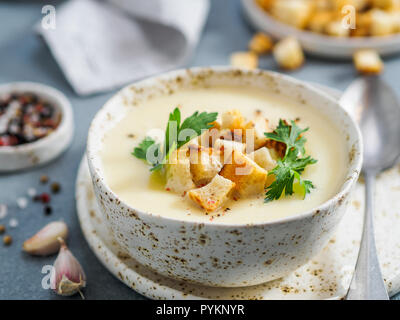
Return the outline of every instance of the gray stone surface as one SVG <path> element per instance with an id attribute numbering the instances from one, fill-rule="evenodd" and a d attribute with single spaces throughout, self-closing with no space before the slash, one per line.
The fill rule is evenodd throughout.
<path id="1" fill-rule="evenodd" d="M 85 268 L 88 278 L 88 286 L 85 293 L 87 299 L 143 299 L 143 297 L 125 286 L 111 275 L 100 263 L 90 250 L 81 232 L 76 214 L 74 198 L 74 185 L 78 166 L 84 151 L 88 127 L 95 113 L 114 92 L 82 98 L 74 93 L 42 40 L 34 34 L 32 26 L 42 18 L 41 9 L 43 1 L 36 0 L 24 1 L 10 0 L 0 2 L 0 83 L 15 81 L 35 81 L 51 85 L 64 92 L 72 103 L 75 115 L 76 131 L 72 145 L 60 158 L 43 167 L 19 173 L 0 175 L 0 203 L 8 203 L 10 213 L 8 217 L 0 222 L 8 224 L 10 216 L 18 219 L 19 225 L 16 229 L 7 228 L 14 240 L 12 246 L 6 248 L 0 243 L 0 299 L 61 299 L 49 291 L 41 288 L 42 266 L 53 262 L 56 257 L 42 258 L 34 258 L 20 252 L 23 241 L 46 223 L 58 219 L 64 219 L 70 227 L 69 247 Z M 239 0 L 213 0 L 210 15 L 197 51 L 189 66 L 222 65 L 229 63 L 230 52 L 245 50 L 252 31 L 243 18 L 240 8 Z M 290 74 L 295 77 L 328 85 L 342 90 L 356 77 L 351 62 L 328 61 L 309 57 L 305 66 L 300 70 Z M 62 183 L 62 193 L 53 197 L 54 214 L 45 217 L 40 204 L 31 204 L 24 210 L 17 209 L 16 198 L 25 195 L 28 188 L 33 187 L 43 191 L 49 188 L 39 184 L 39 176 L 45 172 L 51 179 Z M 392 58 L 386 61 L 385 79 L 391 83 L 400 95 L 399 77 L 400 69 L 400 59 Z M 260 68 L 276 70 L 276 66 L 270 56 L 260 60 Z M 49 1 L 45 4 L 53 4 L 57 7 L 62 1 Z"/>

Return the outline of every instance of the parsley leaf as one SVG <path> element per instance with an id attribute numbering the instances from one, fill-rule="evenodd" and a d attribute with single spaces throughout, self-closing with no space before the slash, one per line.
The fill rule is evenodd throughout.
<path id="1" fill-rule="evenodd" d="M 304 132 L 309 128 L 302 130 L 292 120 L 290 125 L 286 124 L 283 120 L 280 120 L 278 128 L 273 133 L 265 134 L 266 137 L 286 144 L 286 152 L 285 156 L 277 161 L 277 166 L 268 173 L 275 176 L 275 181 L 268 187 L 264 201 L 268 202 L 279 199 L 283 193 L 287 196 L 294 194 L 294 184 L 296 179 L 305 197 L 314 187 L 311 181 L 302 179 L 301 174 L 304 170 L 306 166 L 318 162 L 310 156 L 299 158 L 299 150 L 304 157 L 305 152 L 304 145 L 306 139 L 300 136 Z"/>
<path id="2" fill-rule="evenodd" d="M 177 135 L 174 135 L 178 132 L 181 120 L 181 114 L 179 108 L 175 108 L 173 112 L 171 113 L 170 113 L 169 117 L 165 134 L 164 150 L 164 154 L 166 155 L 170 154 L 169 153 L 170 148 L 172 150 L 170 143 L 174 144 L 175 141 L 177 141 Z M 173 126 L 176 125 L 176 128 L 175 133 L 172 127 Z"/>
<path id="3" fill-rule="evenodd" d="M 306 141 L 306 139 L 300 135 L 305 132 L 310 128 L 300 129 L 292 119 L 291 125 L 286 124 L 284 120 L 280 119 L 279 124 L 275 131 L 271 133 L 263 133 L 268 138 L 286 144 L 286 156 L 288 153 L 290 148 L 294 148 L 300 151 L 303 156 L 305 153 L 304 145 Z"/>
<path id="4" fill-rule="evenodd" d="M 155 148 L 154 155 L 157 158 L 160 152 L 160 145 L 156 143 L 153 139 L 149 137 L 145 137 L 145 139 L 140 143 L 138 147 L 134 148 L 133 154 L 136 158 L 141 159 L 146 161 L 150 164 L 156 167 L 157 163 L 153 163 L 148 160 L 149 158 L 147 155 L 147 153 L 152 146 L 154 145 Z"/>
<path id="5" fill-rule="evenodd" d="M 202 130 L 210 129 L 213 126 L 210 124 L 216 120 L 218 113 L 210 113 L 204 112 L 200 113 L 197 111 L 187 118 L 181 123 L 181 113 L 179 108 L 175 108 L 170 114 L 165 133 L 165 138 L 164 147 L 162 152 L 162 160 L 157 163 L 150 163 L 154 166 L 150 169 L 153 171 L 161 169 L 164 163 L 168 160 L 169 156 L 174 150 L 178 149 L 192 139 L 202 133 Z M 138 148 L 135 148 L 133 155 L 143 160 L 143 153 L 146 158 L 146 149 L 156 142 L 150 143 L 151 138 L 146 138 L 140 143 Z M 161 148 L 156 155 L 157 157 L 161 152 Z M 184 131 L 189 128 L 191 130 Z"/>
<path id="6" fill-rule="evenodd" d="M 199 136 L 204 129 L 209 129 L 214 125 L 210 124 L 215 121 L 217 117 L 218 113 L 217 112 L 213 113 L 211 113 L 203 112 L 199 114 L 197 110 L 193 115 L 185 119 L 180 127 L 178 131 L 178 135 L 182 130 L 187 129 L 191 129 L 195 131 L 196 132 L 196 136 Z M 188 142 L 188 141 L 194 137 L 190 138 L 187 138 L 186 141 L 178 142 L 178 148 Z"/>

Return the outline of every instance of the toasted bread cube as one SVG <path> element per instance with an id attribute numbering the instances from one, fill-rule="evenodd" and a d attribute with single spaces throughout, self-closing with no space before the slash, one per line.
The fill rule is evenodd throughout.
<path id="1" fill-rule="evenodd" d="M 220 157 L 219 152 L 211 148 L 198 147 L 196 151 L 193 147 L 190 151 L 190 169 L 192 174 L 193 180 L 196 185 L 205 185 L 209 183 L 218 173 L 222 168 L 223 165 L 220 161 Z"/>
<path id="2" fill-rule="evenodd" d="M 372 5 L 375 7 L 383 9 L 387 9 L 398 8 L 400 5 L 400 1 L 398 0 L 372 0 Z"/>
<path id="3" fill-rule="evenodd" d="M 258 66 L 258 55 L 253 52 L 236 52 L 231 55 L 230 60 L 230 64 L 235 67 L 248 69 L 253 70 L 251 69 L 256 69 Z"/>
<path id="4" fill-rule="evenodd" d="M 369 10 L 369 11 L 362 13 L 357 14 L 356 25 L 357 28 L 368 28 L 368 30 L 371 26 L 372 20 L 372 14 L 371 16 L 372 10 Z"/>
<path id="5" fill-rule="evenodd" d="M 333 5 L 332 0 L 315 0 L 314 9 L 317 10 L 332 10 L 334 7 L 334 3 Z"/>
<path id="6" fill-rule="evenodd" d="M 217 174 L 211 181 L 210 183 L 203 187 L 191 190 L 188 193 L 189 198 L 198 204 L 205 209 L 210 212 L 214 211 L 223 205 L 224 202 L 229 199 L 229 196 L 235 186 L 235 183 Z"/>
<path id="7" fill-rule="evenodd" d="M 393 32 L 398 33 L 400 32 L 400 10 L 394 10 L 390 12 L 391 17 L 393 25 Z"/>
<path id="8" fill-rule="evenodd" d="M 197 139 L 198 141 L 198 145 L 199 145 L 206 148 L 211 147 L 215 144 L 215 142 L 220 136 L 220 130 L 215 127 L 214 127 L 207 130 L 200 135 Z"/>
<path id="9" fill-rule="evenodd" d="M 235 190 L 238 195 L 245 198 L 258 195 L 264 192 L 264 187 L 266 183 L 268 175 L 267 171 L 261 167 L 251 159 L 239 151 L 233 150 L 231 160 L 229 163 L 225 164 L 220 173 L 224 177 L 234 182 L 235 184 Z"/>
<path id="10" fill-rule="evenodd" d="M 271 12 L 272 16 L 284 23 L 288 24 L 301 29 L 305 27 L 307 23 L 313 8 L 312 2 L 308 0 L 285 0 L 283 1 L 277 1 L 272 5 Z"/>
<path id="11" fill-rule="evenodd" d="M 222 129 L 227 129 L 231 130 L 238 129 L 242 129 L 242 131 L 245 127 L 245 119 L 239 110 L 235 109 L 233 110 L 227 111 L 222 114 Z"/>
<path id="12" fill-rule="evenodd" d="M 302 49 L 298 41 L 293 37 L 287 37 L 276 44 L 273 51 L 275 60 L 281 68 L 292 70 L 296 69 L 302 66 L 304 62 L 304 54 Z"/>
<path id="13" fill-rule="evenodd" d="M 371 23 L 370 32 L 372 36 L 382 36 L 389 35 L 393 33 L 396 27 L 394 20 L 393 20 L 391 15 L 387 12 L 379 9 L 374 9 L 371 13 Z"/>
<path id="14" fill-rule="evenodd" d="M 217 139 L 215 142 L 214 148 L 222 152 L 226 152 L 228 151 L 232 152 L 233 150 L 237 150 L 241 152 L 244 152 L 246 148 L 246 145 L 243 143 L 237 141 L 231 140 Z"/>
<path id="15" fill-rule="evenodd" d="M 336 9 L 340 12 L 344 6 L 349 5 L 353 7 L 358 11 L 362 10 L 369 4 L 370 0 L 335 0 Z"/>
<path id="16" fill-rule="evenodd" d="M 377 74 L 381 73 L 384 67 L 383 63 L 378 53 L 374 50 L 366 49 L 361 49 L 363 50 L 358 50 L 354 55 L 354 61 L 356 69 L 361 73 L 366 74 Z"/>
<path id="17" fill-rule="evenodd" d="M 215 149 L 220 152 L 220 161 L 224 164 L 230 161 L 233 151 L 236 150 L 240 152 L 245 152 L 246 146 L 246 145 L 240 142 L 232 140 L 217 139 L 214 145 Z"/>
<path id="18" fill-rule="evenodd" d="M 264 147 L 261 148 L 249 154 L 249 157 L 255 161 L 259 166 L 268 171 L 269 171 L 276 167 L 276 162 L 272 157 L 268 148 Z"/>
<path id="19" fill-rule="evenodd" d="M 187 142 L 187 143 L 180 147 L 179 152 L 183 157 L 184 151 L 184 150 L 189 151 L 187 150 L 193 147 L 198 147 L 199 145 L 199 141 L 198 137 L 195 137 Z M 176 159 L 177 155 L 177 154 L 173 154 L 173 155 Z"/>
<path id="20" fill-rule="evenodd" d="M 222 139 L 226 140 L 239 142 L 243 142 L 243 138 L 244 130 L 240 129 L 236 129 L 232 130 L 228 129 L 222 129 L 219 134 L 219 138 Z"/>
<path id="21" fill-rule="evenodd" d="M 249 43 L 249 50 L 257 54 L 262 55 L 260 54 L 265 54 L 271 51 L 273 44 L 271 37 L 270 37 L 264 33 L 260 32 L 254 35 Z"/>
<path id="22" fill-rule="evenodd" d="M 246 124 L 245 137 L 246 148 L 246 152 L 249 153 L 260 148 L 265 145 L 267 139 L 264 134 L 271 131 L 268 125 L 269 121 L 261 116 L 257 116 L 254 120 L 250 121 Z"/>
<path id="23" fill-rule="evenodd" d="M 257 4 L 262 8 L 267 11 L 269 11 L 272 6 L 276 0 L 256 0 Z"/>
<path id="24" fill-rule="evenodd" d="M 314 14 L 311 17 L 309 21 L 307 26 L 309 30 L 319 33 L 323 33 L 325 29 L 328 24 L 332 19 L 333 15 L 333 11 L 319 11 Z"/>
<path id="25" fill-rule="evenodd" d="M 350 36 L 351 29 L 346 27 L 343 25 L 341 20 L 330 21 L 326 26 L 325 31 L 328 35 L 338 37 L 346 37 Z"/>
<path id="26" fill-rule="evenodd" d="M 361 27 L 356 27 L 356 29 L 352 29 L 350 33 L 350 36 L 353 37 L 364 37 L 369 36 L 370 32 L 369 28 Z"/>
<path id="27" fill-rule="evenodd" d="M 196 187 L 192 179 L 192 175 L 190 169 L 190 160 L 187 148 L 180 148 L 172 153 L 166 166 L 166 189 L 177 193 L 181 194 L 187 191 Z"/>
<path id="28" fill-rule="evenodd" d="M 354 37 L 361 36 L 369 36 L 370 34 L 372 22 L 372 13 L 371 15 L 372 10 L 368 10 L 368 11 L 362 13 L 358 13 L 356 17 L 356 28 L 351 30 L 351 36 L 356 36 Z"/>

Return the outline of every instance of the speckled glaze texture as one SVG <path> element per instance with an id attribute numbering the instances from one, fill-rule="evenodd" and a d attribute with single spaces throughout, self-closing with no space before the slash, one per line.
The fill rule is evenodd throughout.
<path id="1" fill-rule="evenodd" d="M 34 93 L 52 104 L 61 111 L 61 121 L 58 127 L 48 136 L 31 143 L 16 146 L 0 148 L 0 172 L 6 172 L 25 169 L 31 167 L 37 166 L 48 162 L 60 155 L 70 144 L 72 140 L 74 129 L 72 108 L 67 98 L 59 91 L 51 87 L 37 83 L 27 82 L 15 82 L 6 84 L 0 86 L 0 95 L 13 92 L 22 93 L 29 92 Z"/>
<path id="2" fill-rule="evenodd" d="M 258 70 L 254 71 L 247 71 L 222 67 L 213 67 L 177 71 L 143 81 L 126 87 L 105 104 L 93 120 L 89 133 L 87 152 L 89 168 L 97 201 L 118 244 L 139 263 L 168 277 L 209 286 L 228 287 L 250 286 L 277 279 L 302 266 L 324 247 L 339 223 L 349 202 L 350 193 L 358 177 L 361 166 L 362 145 L 359 130 L 348 114 L 328 95 L 294 79 L 275 73 Z M 339 193 L 334 197 L 314 210 L 292 217 L 266 223 L 229 225 L 216 222 L 202 223 L 191 222 L 163 217 L 156 213 L 139 211 L 122 202 L 106 185 L 102 171 L 99 153 L 102 147 L 102 139 L 105 132 L 121 119 L 129 108 L 137 107 L 140 101 L 157 95 L 170 94 L 181 88 L 214 86 L 218 84 L 256 86 L 282 94 L 318 109 L 336 123 L 346 138 L 349 155 L 347 177 Z"/>

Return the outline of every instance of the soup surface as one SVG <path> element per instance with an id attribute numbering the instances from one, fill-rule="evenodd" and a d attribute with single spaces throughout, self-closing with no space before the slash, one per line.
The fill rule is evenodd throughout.
<path id="1" fill-rule="evenodd" d="M 213 87 L 215 88 L 191 89 L 178 91 L 171 95 L 153 98 L 131 109 L 121 121 L 105 134 L 101 156 L 103 169 L 108 186 L 124 201 L 138 210 L 168 217 L 200 222 L 211 221 L 215 223 L 242 223 L 247 224 L 265 222 L 295 215 L 309 210 L 323 203 L 337 193 L 345 177 L 347 153 L 345 141 L 334 124 L 313 108 L 277 94 L 262 91 L 261 89 L 245 87 Z M 264 204 L 264 195 L 249 199 L 232 200 L 225 206 L 230 210 L 218 210 L 207 216 L 204 210 L 187 198 L 165 190 L 162 175 L 151 173 L 147 164 L 131 155 L 133 149 L 144 137 L 157 131 L 164 132 L 167 123 L 169 113 L 179 105 L 183 119 L 196 111 L 221 112 L 238 108 L 246 118 L 251 119 L 259 109 L 274 127 L 280 119 L 300 119 L 298 125 L 302 128 L 309 127 L 309 131 L 305 133 L 307 153 L 319 161 L 315 164 L 307 167 L 301 177 L 311 180 L 316 188 L 304 199 L 297 194 Z"/>

